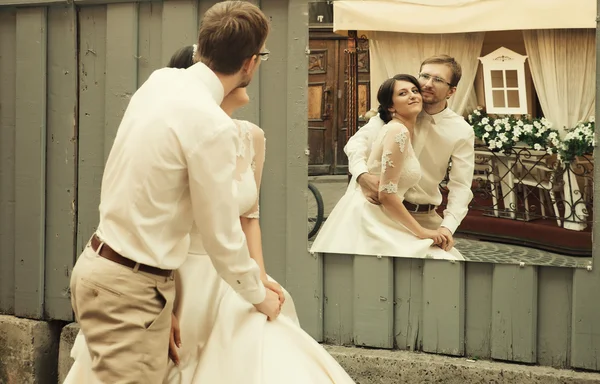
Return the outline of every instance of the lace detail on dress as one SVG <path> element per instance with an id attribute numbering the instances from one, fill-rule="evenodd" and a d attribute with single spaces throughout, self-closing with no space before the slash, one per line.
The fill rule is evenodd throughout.
<path id="1" fill-rule="evenodd" d="M 390 151 L 385 151 L 382 156 L 381 171 L 382 173 L 386 172 L 386 170 L 388 166 L 393 168 L 394 166 L 393 160 L 389 159 L 392 154 L 392 152 Z"/>
<path id="2" fill-rule="evenodd" d="M 395 183 L 391 181 L 385 184 L 381 184 L 379 190 L 380 192 L 384 192 L 390 194 L 396 194 L 398 191 L 398 185 Z"/>
<path id="3" fill-rule="evenodd" d="M 405 151 L 408 134 L 408 132 L 400 132 L 395 135 L 394 140 L 397 143 L 401 153 Z"/>
<path id="4" fill-rule="evenodd" d="M 253 212 L 245 215 L 244 217 L 252 219 L 259 219 L 260 215 L 260 207 L 258 204 L 257 207 L 256 211 Z"/>

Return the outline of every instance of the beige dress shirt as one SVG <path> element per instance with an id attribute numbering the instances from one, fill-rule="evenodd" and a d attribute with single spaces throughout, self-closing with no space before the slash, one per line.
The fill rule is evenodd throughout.
<path id="1" fill-rule="evenodd" d="M 265 289 L 260 279 L 260 270 L 255 261 L 250 258 L 244 234 L 241 228 L 234 178 L 237 148 L 239 143 L 234 122 L 219 108 L 225 92 L 216 75 L 203 64 L 199 63 L 187 69 L 166 68 L 155 71 L 132 97 L 120 125 L 104 171 L 102 183 L 98 236 L 120 254 L 137 262 L 169 270 L 177 269 L 187 257 L 189 246 L 189 234 L 194 220 L 207 252 L 220 276 L 250 303 L 258 303 L 265 299 Z"/>
<path id="2" fill-rule="evenodd" d="M 449 161 L 453 161 L 449 177 L 448 190 L 449 188 L 448 202 L 441 226 L 447 227 L 453 234 L 468 212 L 468 206 L 473 197 L 471 188 L 474 166 L 474 132 L 471 126 L 461 117 L 448 108 L 437 114 L 431 115 L 422 112 L 418 119 L 413 138 L 413 147 L 421 165 L 422 176 L 417 186 L 408 190 L 405 195 L 406 201 L 416 204 L 432 204 L 438 206 L 442 201 L 442 196 L 439 185 L 446 175 Z M 350 139 L 344 149 L 348 157 L 350 173 L 356 177 L 368 171 L 366 162 L 373 142 L 384 123 L 377 114 Z"/>

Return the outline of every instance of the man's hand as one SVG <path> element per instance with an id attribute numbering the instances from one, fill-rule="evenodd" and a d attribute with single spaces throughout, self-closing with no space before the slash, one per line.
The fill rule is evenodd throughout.
<path id="1" fill-rule="evenodd" d="M 264 301 L 258 304 L 254 305 L 257 310 L 262 313 L 266 315 L 270 321 L 275 320 L 278 316 L 281 309 L 281 305 L 279 299 L 279 295 L 270 289 L 266 289 L 266 296 Z"/>
<path id="2" fill-rule="evenodd" d="M 176 366 L 178 366 L 180 362 L 177 350 L 181 347 L 180 330 L 179 322 L 175 314 L 172 314 L 172 319 L 170 336 L 169 347 L 169 356 Z"/>
<path id="3" fill-rule="evenodd" d="M 453 236 L 451 232 L 448 228 L 444 227 L 439 227 L 439 232 L 443 234 L 446 238 L 447 239 L 446 243 L 441 245 L 441 248 L 445 250 L 446 251 L 448 251 L 454 247 L 454 241 Z"/>
<path id="4" fill-rule="evenodd" d="M 379 193 L 379 177 L 368 173 L 363 173 L 357 177 L 357 181 L 361 188 L 364 195 L 369 202 L 376 205 L 380 204 L 378 197 Z"/>

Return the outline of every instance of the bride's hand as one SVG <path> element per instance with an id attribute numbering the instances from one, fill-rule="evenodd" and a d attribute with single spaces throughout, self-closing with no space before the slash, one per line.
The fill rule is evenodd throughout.
<path id="1" fill-rule="evenodd" d="M 264 301 L 258 304 L 254 304 L 255 308 L 260 312 L 266 315 L 270 321 L 275 320 L 278 316 L 281 309 L 281 305 L 279 301 L 278 296 L 275 292 L 270 289 L 266 289 L 266 295 Z"/>
<path id="2" fill-rule="evenodd" d="M 438 230 L 435 230 L 423 229 L 419 235 L 418 236 L 419 238 L 426 239 L 432 239 L 434 244 L 435 245 L 439 246 L 443 249 L 445 249 L 445 245 L 447 244 L 448 240 L 445 235 Z"/>
<path id="3" fill-rule="evenodd" d="M 285 301 L 285 297 L 281 285 L 274 281 L 271 281 L 267 279 L 263 279 L 263 285 L 268 289 L 278 294 L 280 305 L 282 305 Z"/>
<path id="4" fill-rule="evenodd" d="M 172 319 L 170 335 L 169 348 L 169 356 L 176 366 L 178 366 L 180 362 L 177 349 L 181 347 L 180 328 L 178 320 L 174 313 L 172 315 Z"/>

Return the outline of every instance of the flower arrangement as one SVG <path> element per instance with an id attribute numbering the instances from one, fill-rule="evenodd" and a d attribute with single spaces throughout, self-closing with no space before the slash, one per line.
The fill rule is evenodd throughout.
<path id="1" fill-rule="evenodd" d="M 589 121 L 579 123 L 573 128 L 567 131 L 566 135 L 556 147 L 558 148 L 558 158 L 563 162 L 571 162 L 578 156 L 582 156 L 589 153 L 592 153 L 595 146 L 594 134 L 595 128 L 595 120 L 592 116 Z"/>
<path id="2" fill-rule="evenodd" d="M 526 145 L 536 150 L 545 150 L 551 155 L 555 149 L 547 145 L 549 141 L 558 140 L 558 132 L 552 128 L 552 123 L 544 118 L 537 118 L 533 119 L 526 115 L 517 118 L 512 116 L 501 116 L 495 117 L 488 116 L 480 106 L 472 112 L 468 117 L 468 121 L 473 127 L 476 136 L 485 143 L 491 151 L 496 152 L 503 153 L 518 145 Z"/>
<path id="3" fill-rule="evenodd" d="M 563 139 L 560 138 L 558 131 L 552 128 L 552 123 L 544 118 L 532 118 L 526 114 L 520 117 L 508 116 L 502 116 L 492 117 L 486 114 L 483 108 L 479 107 L 468 115 L 468 122 L 472 125 L 476 137 L 483 141 L 491 151 L 503 154 L 518 145 L 527 146 L 539 151 L 545 151 L 549 154 L 557 153 L 558 159 L 563 162 L 570 162 L 577 156 L 592 152 L 595 145 L 594 137 L 595 122 L 593 116 L 589 121 L 580 123 L 576 127 L 569 130 Z"/>

